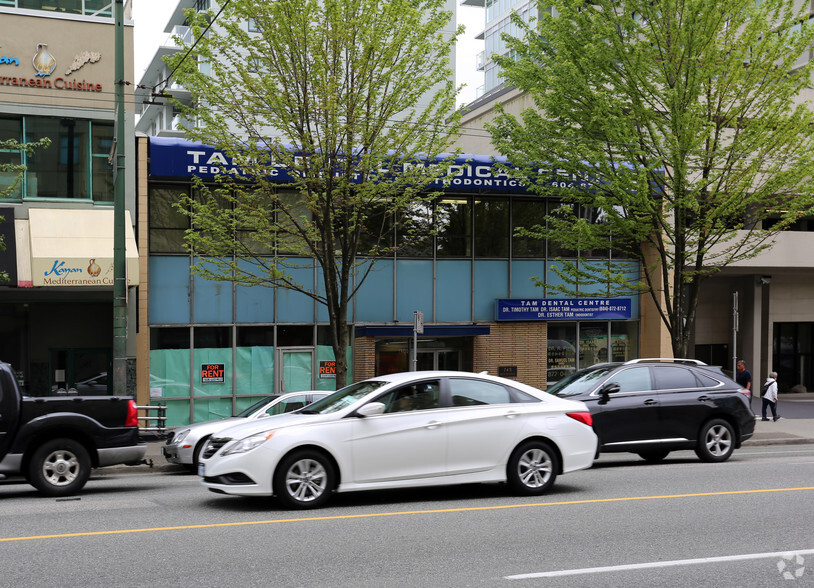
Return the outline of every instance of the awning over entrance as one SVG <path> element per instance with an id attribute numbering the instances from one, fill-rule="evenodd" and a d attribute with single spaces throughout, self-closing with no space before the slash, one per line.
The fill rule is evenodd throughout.
<path id="1" fill-rule="evenodd" d="M 112 287 L 114 280 L 114 210 L 45 209 L 29 209 L 29 220 L 17 220 L 15 224 L 18 271 L 18 287 L 40 286 L 53 287 L 99 286 Z M 129 212 L 125 211 L 125 233 L 127 278 L 129 286 L 138 285 L 138 252 Z"/>
<path id="2" fill-rule="evenodd" d="M 490 334 L 490 326 L 473 324 L 471 325 L 426 325 L 425 323 L 424 328 L 423 336 L 452 336 L 456 337 L 467 336 L 486 335 Z M 371 325 L 365 326 L 356 326 L 355 331 L 355 337 L 385 337 L 402 336 L 404 337 L 413 335 L 413 329 L 412 325 L 383 325 L 381 326 Z"/>

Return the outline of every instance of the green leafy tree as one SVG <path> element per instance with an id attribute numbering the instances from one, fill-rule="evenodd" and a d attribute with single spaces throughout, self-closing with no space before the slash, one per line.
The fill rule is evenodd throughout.
<path id="1" fill-rule="evenodd" d="M 552 2 L 554 10 L 542 8 L 537 22 L 526 26 L 524 39 L 508 39 L 512 57 L 499 58 L 507 83 L 527 93 L 535 104 L 518 118 L 504 111 L 489 125 L 496 147 L 522 168 L 518 173 L 540 193 L 562 201 L 544 225 L 525 227 L 525 234 L 548 239 L 573 252 L 563 267 L 568 281 L 564 289 L 573 292 L 576 284 L 610 283 L 608 294 L 644 292 L 651 296 L 669 332 L 675 356 L 686 356 L 695 320 L 699 290 L 703 279 L 729 264 L 755 256 L 771 245 L 772 237 L 812 207 L 811 169 L 814 162 L 814 117 L 807 102 L 812 66 L 804 57 L 814 41 L 814 27 L 808 25 L 808 11 L 796 12 L 788 0 L 635 0 L 620 2 L 605 0 L 564 0 Z M 587 263 L 585 253 L 598 251 L 641 262 L 641 279 L 626 280 L 614 264 Z"/>
<path id="2" fill-rule="evenodd" d="M 7 177 L 12 175 L 16 180 L 6 187 L 0 190 L 0 200 L 14 195 L 19 186 L 26 168 L 22 163 L 16 163 L 4 161 L 0 163 L 0 174 Z M 0 152 L 11 152 L 24 153 L 28 156 L 32 156 L 37 149 L 44 149 L 48 147 L 51 142 L 49 138 L 43 138 L 37 141 L 25 143 L 21 143 L 15 140 L 0 140 Z M 0 283 L 7 283 L 9 279 L 7 272 L 0 270 Z M 5 250 L 6 246 L 1 235 L 0 238 L 0 250 Z M 6 220 L 0 216 L 0 222 Z"/>
<path id="3" fill-rule="evenodd" d="M 185 243 L 196 260 L 193 270 L 197 275 L 247 286 L 283 287 L 305 294 L 328 308 L 338 387 L 346 384 L 350 302 L 373 266 L 373 258 L 391 253 L 397 246 L 394 236 L 398 226 L 398 247 L 422 238 L 429 225 L 425 203 L 432 195 L 426 187 L 447 172 L 452 156 L 442 157 L 456 135 L 458 124 L 449 55 L 457 34 L 441 0 L 231 0 L 218 15 L 188 13 L 196 42 L 188 58 L 182 52 L 169 60 L 178 82 L 192 92 L 196 105 L 182 109 L 184 117 L 197 122 L 186 129 L 188 137 L 216 147 L 242 168 L 243 176 L 222 174 L 215 187 L 198 182 L 198 191 L 180 204 L 192 220 Z M 317 266 L 315 287 L 298 278 L 304 268 Z M 282 167 L 294 178 L 284 186 L 273 180 Z"/>

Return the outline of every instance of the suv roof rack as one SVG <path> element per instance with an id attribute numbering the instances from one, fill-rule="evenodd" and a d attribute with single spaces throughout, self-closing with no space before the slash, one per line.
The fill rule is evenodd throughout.
<path id="1" fill-rule="evenodd" d="M 675 358 L 639 358 L 625 362 L 625 365 L 629 364 L 633 364 L 647 362 L 681 363 L 683 364 L 698 365 L 708 365 L 705 363 L 695 359 Z"/>

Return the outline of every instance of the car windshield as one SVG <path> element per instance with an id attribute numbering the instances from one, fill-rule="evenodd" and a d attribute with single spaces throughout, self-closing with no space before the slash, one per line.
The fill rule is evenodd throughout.
<path id="1" fill-rule="evenodd" d="M 280 396 L 281 395 L 270 395 L 272 396 L 265 397 L 261 399 L 236 415 L 236 417 L 248 418 L 250 416 L 255 412 L 264 406 L 269 402 Z"/>
<path id="2" fill-rule="evenodd" d="M 618 366 L 605 366 L 600 368 L 587 368 L 571 374 L 548 389 L 547 392 L 560 397 L 575 396 L 586 392 L 590 390 L 602 379 Z"/>
<path id="3" fill-rule="evenodd" d="M 356 402 L 387 383 L 383 381 L 364 381 L 347 386 L 332 394 L 311 404 L 307 407 L 296 412 L 303 414 L 326 414 L 336 412 L 345 408 Z"/>

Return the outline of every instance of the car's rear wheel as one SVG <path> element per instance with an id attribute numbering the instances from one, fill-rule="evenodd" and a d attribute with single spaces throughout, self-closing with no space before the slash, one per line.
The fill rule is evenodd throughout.
<path id="1" fill-rule="evenodd" d="M 721 462 L 727 460 L 731 455 L 735 447 L 735 436 L 733 428 L 727 421 L 720 419 L 714 419 L 703 425 L 695 452 L 702 461 L 709 462 Z"/>
<path id="2" fill-rule="evenodd" d="M 52 497 L 70 496 L 78 492 L 83 488 L 90 476 L 91 464 L 89 454 L 83 445 L 71 439 L 59 438 L 45 443 L 35 450 L 29 463 L 26 479 L 44 495 Z"/>
<path id="3" fill-rule="evenodd" d="M 518 494 L 525 495 L 539 495 L 544 493 L 554 484 L 559 468 L 559 461 L 556 453 L 549 444 L 543 441 L 529 441 L 517 447 L 511 456 L 507 465 L 507 481 L 512 490 Z"/>
<path id="4" fill-rule="evenodd" d="M 323 506 L 329 499 L 335 485 L 336 476 L 332 462 L 323 454 L 312 450 L 302 450 L 290 454 L 281 461 L 275 473 L 273 483 L 274 492 L 279 501 L 289 508 L 301 509 L 316 508 Z"/>
<path id="5" fill-rule="evenodd" d="M 667 457 L 670 452 L 666 450 L 651 450 L 647 451 L 639 452 L 638 455 L 643 459 L 649 463 L 656 463 L 660 462 Z"/>

